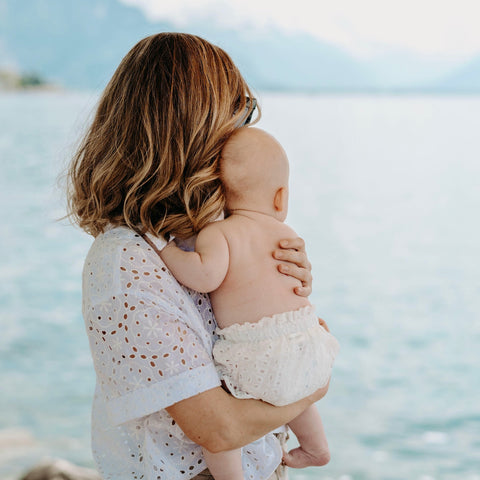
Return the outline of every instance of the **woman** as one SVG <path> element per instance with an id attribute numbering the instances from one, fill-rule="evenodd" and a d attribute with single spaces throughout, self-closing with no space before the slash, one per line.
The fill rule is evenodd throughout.
<path id="1" fill-rule="evenodd" d="M 252 479 L 282 478 L 280 440 L 285 435 L 281 427 L 323 396 L 328 387 L 301 401 L 284 407 L 275 407 L 257 400 L 237 400 L 222 389 L 212 359 L 215 324 L 207 296 L 187 289 L 178 284 L 161 261 L 159 253 L 171 236 L 183 239 L 185 248 L 191 247 L 191 239 L 203 226 L 223 214 L 224 200 L 218 169 L 219 154 L 227 138 L 252 115 L 254 104 L 249 88 L 226 53 L 202 39 L 188 34 L 164 33 L 143 39 L 126 55 L 103 93 L 94 119 L 70 167 L 69 205 L 71 214 L 82 228 L 96 238 L 85 261 L 83 279 L 83 311 L 97 378 L 92 417 L 93 455 L 104 479 L 153 479 L 210 478 L 201 454 L 201 446 L 215 452 L 242 447 L 244 472 Z M 306 296 L 311 292 L 311 277 L 302 239 L 296 239 L 274 252 L 275 257 L 288 263 L 279 264 L 280 271 L 302 280 L 304 286 L 296 293 Z"/>

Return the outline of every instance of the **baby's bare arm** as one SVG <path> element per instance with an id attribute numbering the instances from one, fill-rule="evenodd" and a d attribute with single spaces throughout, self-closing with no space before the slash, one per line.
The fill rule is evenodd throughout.
<path id="1" fill-rule="evenodd" d="M 187 252 L 182 250 L 171 241 L 161 252 L 161 258 L 178 281 L 188 287 L 200 292 L 207 293 L 217 289 L 223 281 L 227 273 L 229 262 L 229 251 L 227 241 L 221 230 L 215 224 L 211 224 L 203 229 L 198 235 L 196 240 L 194 252 Z"/>

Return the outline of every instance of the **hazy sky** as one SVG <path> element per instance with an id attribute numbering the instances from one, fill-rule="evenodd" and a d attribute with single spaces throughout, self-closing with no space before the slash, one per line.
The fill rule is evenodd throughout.
<path id="1" fill-rule="evenodd" d="M 394 49 L 409 49 L 422 54 L 460 60 L 480 53 L 480 0 L 227 0 L 121 0 L 125 3 L 141 5 L 151 18 L 172 20 L 180 26 L 184 25 L 189 19 L 203 17 L 212 19 L 226 26 L 253 24 L 259 27 L 275 25 L 288 30 L 299 30 L 308 32 L 322 39 L 341 45 L 357 56 L 370 57 Z"/>

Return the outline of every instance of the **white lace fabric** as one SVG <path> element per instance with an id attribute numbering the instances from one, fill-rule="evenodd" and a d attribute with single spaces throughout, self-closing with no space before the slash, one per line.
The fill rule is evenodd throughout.
<path id="1" fill-rule="evenodd" d="M 338 341 L 319 324 L 312 305 L 296 310 L 262 318 L 259 322 L 253 323 L 236 324 L 223 329 L 216 329 L 220 337 L 214 345 L 213 353 L 220 375 L 233 395 L 239 398 L 257 398 L 278 406 L 289 404 L 307 396 L 328 383 L 335 358 L 339 349 Z"/>
<path id="2" fill-rule="evenodd" d="M 164 408 L 221 384 L 212 358 L 215 324 L 208 296 L 182 287 L 170 273 L 157 254 L 143 238 L 128 228 L 118 227 L 109 230 L 95 239 L 85 261 L 83 276 L 83 313 L 96 373 L 96 387 L 92 412 L 92 450 L 99 471 L 104 479 L 127 480 L 135 479 L 156 480 L 171 480 L 191 478 L 206 468 L 200 447 L 188 439 Z M 281 460 L 281 450 L 273 435 L 269 435 L 242 449 L 244 470 L 247 478 L 258 480 L 268 477 Z M 165 244 L 164 239 L 150 238 L 160 250 Z"/>

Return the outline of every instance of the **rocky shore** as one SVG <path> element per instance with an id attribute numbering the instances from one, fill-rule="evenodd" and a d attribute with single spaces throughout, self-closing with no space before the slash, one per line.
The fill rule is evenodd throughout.
<path id="1" fill-rule="evenodd" d="M 47 460 L 35 466 L 24 474 L 19 480 L 101 480 L 100 475 L 95 470 L 87 468 L 79 467 L 65 460 L 59 459 L 54 459 L 50 460 Z"/>
<path id="2" fill-rule="evenodd" d="M 53 450 L 38 440 L 31 431 L 23 428 L 0 429 L 0 479 L 5 480 L 101 480 L 100 474 L 91 468 L 81 467 L 63 459 L 53 456 L 48 452 Z"/>

